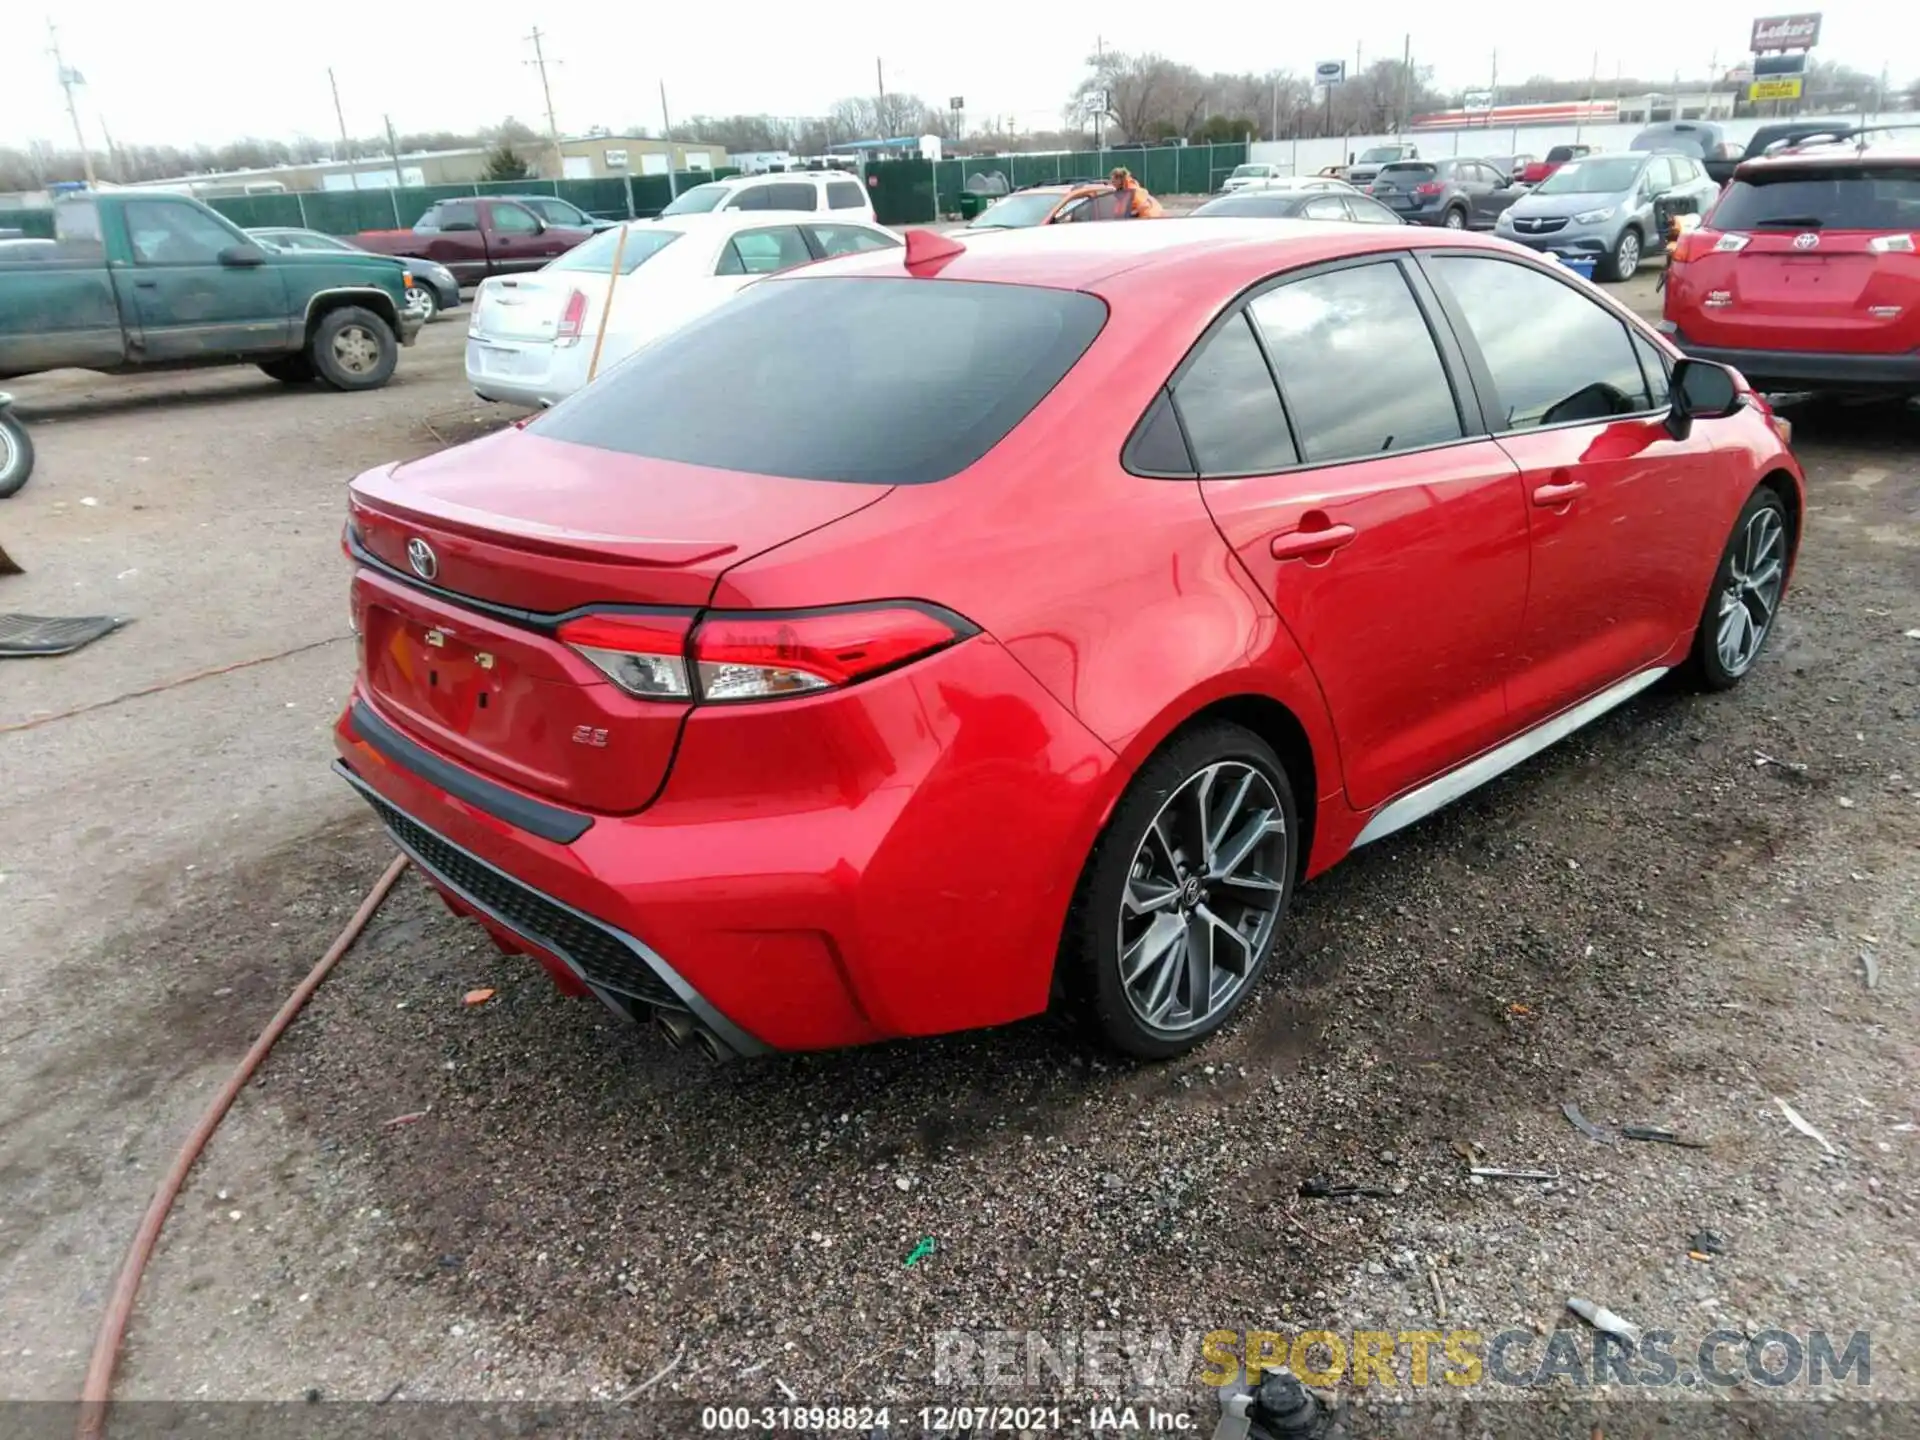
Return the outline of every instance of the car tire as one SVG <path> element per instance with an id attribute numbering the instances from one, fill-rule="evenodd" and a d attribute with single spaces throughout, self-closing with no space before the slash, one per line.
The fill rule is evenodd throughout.
<path id="1" fill-rule="evenodd" d="M 1442 220 L 1442 227 L 1451 230 L 1466 230 L 1467 226 L 1467 218 L 1464 210 L 1455 207 L 1449 209 L 1445 214 Z"/>
<path id="2" fill-rule="evenodd" d="M 397 363 L 399 345 L 393 330 L 379 315 L 360 307 L 343 307 L 327 312 L 316 325 L 306 354 L 319 378 L 331 387 L 343 391 L 363 391 L 383 386 L 390 378 Z"/>
<path id="3" fill-rule="evenodd" d="M 264 374 L 284 384 L 299 384 L 312 382 L 316 378 L 313 367 L 306 354 L 302 353 L 260 363 L 258 367 Z"/>
<path id="4" fill-rule="evenodd" d="M 34 468 L 35 454 L 31 440 L 22 424 L 10 413 L 0 412 L 0 498 L 6 498 L 18 492 L 28 481 Z"/>
<path id="5" fill-rule="evenodd" d="M 1607 279 L 1616 283 L 1628 281 L 1638 270 L 1644 254 L 1639 232 L 1629 225 L 1623 232 L 1607 262 Z"/>
<path id="6" fill-rule="evenodd" d="M 1293 792 L 1285 768 L 1266 741 L 1239 725 L 1213 721 L 1183 732 L 1146 762 L 1118 802 L 1090 856 L 1068 918 L 1061 953 L 1063 988 L 1095 1040 L 1136 1059 L 1164 1059 L 1183 1053 L 1221 1027 L 1252 993 L 1271 955 L 1294 888 L 1300 835 Z M 1211 958 L 1203 972 L 1199 960 L 1202 944 Z"/>
<path id="7" fill-rule="evenodd" d="M 437 318 L 441 308 L 435 291 L 429 286 L 416 284 L 405 291 L 408 307 L 419 311 L 423 318 L 423 324 L 431 323 Z"/>
<path id="8" fill-rule="evenodd" d="M 1792 535 L 1784 501 L 1773 487 L 1762 484 L 1747 500 L 1734 524 L 1702 611 L 1687 668 L 1691 679 L 1700 688 L 1710 691 L 1729 690 L 1751 671 L 1771 635 L 1784 588 Z"/>

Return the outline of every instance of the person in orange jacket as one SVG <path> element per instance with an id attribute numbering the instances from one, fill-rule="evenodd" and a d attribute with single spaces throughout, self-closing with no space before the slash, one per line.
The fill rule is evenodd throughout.
<path id="1" fill-rule="evenodd" d="M 1158 201 L 1135 181 L 1126 167 L 1115 167 L 1109 176 L 1115 192 L 1112 198 L 1116 217 L 1127 216 L 1133 218 L 1164 218 L 1165 211 Z"/>

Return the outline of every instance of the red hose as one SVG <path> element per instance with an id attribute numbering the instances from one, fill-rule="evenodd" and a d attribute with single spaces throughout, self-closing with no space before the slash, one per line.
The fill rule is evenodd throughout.
<path id="1" fill-rule="evenodd" d="M 164 1223 L 192 1167 L 235 1100 L 279 1038 L 362 931 L 408 865 L 408 857 L 400 854 L 383 872 L 342 932 L 265 1028 L 199 1120 L 157 1188 L 121 1267 L 94 1345 L 81 1396 L 78 1440 L 99 1440 L 104 1431 L 115 1367 L 143 1275 Z"/>

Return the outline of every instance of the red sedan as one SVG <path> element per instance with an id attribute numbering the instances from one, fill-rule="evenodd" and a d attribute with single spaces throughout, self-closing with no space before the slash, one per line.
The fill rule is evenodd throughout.
<path id="1" fill-rule="evenodd" d="M 1261 221 L 1173 221 L 1008 234 L 971 248 L 928 233 L 897 253 L 830 262 L 765 281 L 520 428 L 356 479 L 346 537 L 362 665 L 337 733 L 341 769 L 452 905 L 579 992 L 721 1054 L 839 1046 L 1010 1022 L 1061 1001 L 1123 1052 L 1176 1054 L 1221 1026 L 1260 981 L 1296 884 L 1492 778 L 1679 668 L 1714 689 L 1746 676 L 1771 632 L 1802 526 L 1803 478 L 1766 406 L 1731 370 L 1686 358 L 1588 284 L 1501 241 L 1396 228 Z"/>

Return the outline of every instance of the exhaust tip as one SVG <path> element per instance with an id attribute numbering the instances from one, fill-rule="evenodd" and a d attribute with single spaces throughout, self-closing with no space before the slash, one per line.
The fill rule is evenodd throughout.
<path id="1" fill-rule="evenodd" d="M 703 1025 L 694 1031 L 695 1038 L 699 1046 L 709 1059 L 715 1062 L 723 1062 L 731 1059 L 731 1053 L 713 1033 Z"/>
<path id="2" fill-rule="evenodd" d="M 656 1030 L 672 1049 L 681 1049 L 695 1032 L 695 1024 L 685 1013 L 656 1009 L 654 1013 Z"/>

